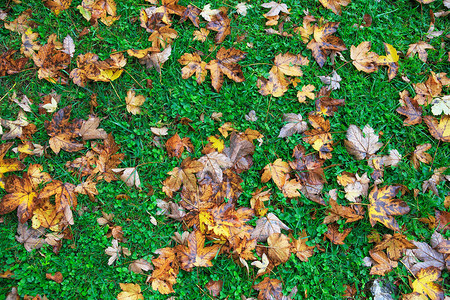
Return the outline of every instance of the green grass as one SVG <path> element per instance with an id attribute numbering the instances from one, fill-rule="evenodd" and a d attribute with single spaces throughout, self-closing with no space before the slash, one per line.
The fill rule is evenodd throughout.
<path id="1" fill-rule="evenodd" d="M 38 79 L 32 63 L 27 64 L 28 70 L 15 75 L 0 77 L 0 118 L 14 120 L 19 107 L 8 100 L 12 91 L 26 95 L 37 104 L 41 94 L 47 94 L 54 90 L 62 96 L 59 108 L 72 104 L 72 118 L 86 118 L 89 113 L 89 101 L 92 94 L 97 94 L 98 105 L 94 112 L 103 119 L 100 126 L 113 134 L 126 157 L 120 167 L 130 167 L 142 164 L 138 171 L 144 186 L 141 191 L 128 187 L 120 181 L 98 184 L 98 203 L 90 202 L 87 196 L 79 195 L 78 215 L 75 211 L 75 225 L 71 226 L 73 240 L 65 240 L 59 254 L 54 254 L 49 246 L 28 253 L 15 239 L 17 217 L 15 213 L 4 215 L 4 222 L 0 226 L 0 273 L 9 270 L 14 272 L 14 279 L 0 279 L 0 299 L 4 299 L 13 286 L 17 286 L 20 295 L 46 294 L 50 299 L 114 299 L 120 291 L 119 283 L 131 282 L 141 284 L 145 299 L 167 299 L 145 284 L 146 276 L 128 271 L 128 263 L 139 258 L 151 259 L 156 249 L 175 245 L 170 236 L 182 230 L 180 223 L 156 214 L 156 199 L 163 199 L 162 184 L 167 172 L 180 164 L 180 160 L 168 157 L 166 150 L 153 145 L 150 127 L 160 124 L 169 126 L 169 137 L 177 132 L 183 137 L 190 137 L 195 147 L 194 157 L 201 157 L 200 151 L 209 136 L 220 133 L 216 129 L 229 120 L 240 131 L 250 128 L 260 131 L 264 136 L 264 144 L 256 147 L 253 168 L 242 174 L 244 190 L 238 205 L 248 206 L 252 191 L 265 184 L 260 183 L 261 170 L 276 159 L 290 160 L 293 147 L 302 142 L 309 152 L 315 151 L 298 134 L 286 139 L 277 138 L 282 123 L 282 113 L 301 113 L 304 118 L 315 109 L 313 101 L 303 104 L 297 103 L 296 94 L 304 84 L 314 84 L 318 91 L 322 85 L 318 76 L 328 76 L 334 68 L 342 78 L 341 89 L 332 92 L 332 98 L 345 98 L 346 103 L 330 120 L 335 144 L 332 159 L 327 162 L 325 192 L 338 187 L 340 203 L 345 203 L 343 188 L 336 183 L 336 176 L 344 171 L 363 173 L 372 171 L 365 161 L 356 161 L 344 147 L 345 132 L 351 123 L 361 127 L 367 124 L 384 133 L 380 139 L 386 146 L 380 154 L 387 154 L 389 149 L 398 149 L 404 158 L 398 167 L 388 168 L 385 172 L 383 185 L 402 183 L 410 189 L 421 189 L 422 182 L 433 175 L 429 165 L 415 171 L 408 159 L 418 144 L 431 143 L 432 147 L 428 152 L 434 155 L 433 169 L 448 166 L 450 147 L 432 138 L 424 124 L 403 127 L 403 117 L 394 111 L 399 107 L 398 93 L 406 89 L 414 93 L 412 84 L 426 80 L 430 72 L 448 72 L 450 44 L 444 36 L 450 32 L 449 18 L 436 18 L 436 28 L 445 31 L 443 35 L 428 42 L 436 48 L 428 51 L 428 64 L 422 63 L 417 56 L 404 58 L 409 45 L 424 39 L 430 23 L 429 10 L 443 10 L 442 0 L 423 6 L 412 0 L 386 1 L 367 1 L 355 0 L 338 16 L 322 7 L 318 1 L 285 0 L 291 11 L 291 23 L 285 23 L 284 29 L 292 33 L 292 23 L 301 24 L 304 9 L 308 9 L 312 15 L 340 23 L 337 33 L 349 48 L 363 41 L 372 41 L 372 50 L 384 56 L 383 41 L 402 51 L 398 76 L 388 83 L 386 67 L 371 75 L 359 72 L 350 64 L 337 59 L 334 67 L 329 60 L 321 70 L 299 37 L 287 38 L 265 34 L 263 1 L 252 1 L 247 17 L 232 17 L 232 31 L 221 46 L 228 48 L 235 47 L 249 53 L 241 63 L 246 81 L 238 84 L 226 79 L 221 92 L 217 94 L 211 86 L 209 75 L 203 85 L 198 85 L 193 78 L 181 79 L 181 66 L 177 61 L 183 54 L 202 50 L 212 60 L 218 50 L 208 53 L 214 42 L 215 32 L 211 32 L 206 43 L 191 40 L 195 27 L 188 21 L 173 26 L 180 34 L 172 46 L 172 55 L 164 65 L 160 76 L 155 70 L 148 70 L 130 56 L 123 75 L 113 83 L 91 82 L 83 89 L 71 83 L 64 86 Z M 358 298 L 368 297 L 371 282 L 378 276 L 369 276 L 370 268 L 364 267 L 362 260 L 373 246 L 366 238 L 374 229 L 381 234 L 393 232 L 378 224 L 372 229 L 367 216 L 359 222 L 347 224 L 339 222 L 341 228 L 354 228 L 342 245 L 334 245 L 323 239 L 326 226 L 322 224 L 326 208 L 304 198 L 288 200 L 269 182 L 274 193 L 267 207 L 291 228 L 295 236 L 305 229 L 312 244 L 319 244 L 324 251 L 315 250 L 315 255 L 307 262 L 301 262 L 293 256 L 288 262 L 274 269 L 270 277 L 282 280 L 285 294 L 298 287 L 297 298 L 329 299 L 342 297 L 344 290 L 343 284 L 356 284 Z M 41 43 L 45 43 L 50 34 L 56 33 L 60 41 L 69 33 L 74 39 L 76 46 L 75 56 L 92 51 L 105 60 L 114 50 L 123 51 L 132 48 L 143 49 L 152 45 L 146 40 L 149 35 L 139 24 L 139 10 L 151 5 L 143 0 L 117 1 L 118 13 L 122 17 L 111 26 L 90 27 L 90 33 L 78 39 L 83 28 L 90 25 L 75 8 L 82 1 L 74 0 L 70 8 L 57 17 L 42 5 L 41 1 L 33 0 L 15 4 L 9 0 L 8 22 L 30 7 L 33 11 Z M 225 254 L 213 260 L 213 268 L 197 268 L 190 272 L 180 271 L 174 295 L 180 299 L 208 299 L 204 286 L 210 280 L 224 280 L 224 286 L 220 298 L 238 299 L 241 295 L 257 297 L 252 285 L 260 282 L 253 267 L 249 274 Z M 310 64 L 302 68 L 304 73 L 300 84 L 278 99 L 259 95 L 256 83 L 258 77 L 267 76 L 271 67 L 268 63 L 279 53 L 301 54 L 309 58 Z M 410 214 L 396 217 L 409 239 L 428 242 L 432 232 L 419 218 L 434 214 L 435 209 L 444 210 L 443 201 L 450 189 L 448 182 L 439 184 L 439 198 L 428 192 L 415 198 L 408 192 L 403 198 L 411 208 Z M 122 227 L 132 256 L 119 259 L 114 266 L 107 266 L 108 257 L 103 250 L 111 244 L 112 238 L 106 238 L 107 227 L 96 224 L 102 211 L 115 214 L 114 223 Z M 80 183 L 80 179 L 66 171 L 65 162 L 85 154 L 62 152 L 56 156 L 49 148 L 47 157 L 26 157 L 25 164 L 39 163 L 56 179 L 76 184 Z M 141 115 L 133 116 L 126 111 L 124 99 L 129 88 L 147 97 Z M 33 142 L 49 145 L 43 121 L 52 119 L 50 115 L 38 115 L 36 105 L 26 117 L 38 127 Z M 412 277 L 403 265 L 385 276 L 398 285 L 400 293 L 412 292 L 407 279 Z M 9 49 L 20 49 L 21 36 L 2 27 L 0 31 L 0 54 Z M 173 122 L 178 115 L 192 119 L 194 131 Z M 365 12 L 374 17 L 371 27 L 361 29 L 352 26 L 362 22 Z M 45 279 L 45 273 L 63 273 L 64 281 L 60 284 Z M 222 1 L 198 1 L 191 2 L 201 8 L 208 3 L 216 9 Z M 244 115 L 254 109 L 259 120 L 253 123 L 245 120 Z M 210 117 L 213 112 L 223 112 L 222 122 L 213 121 Z M 443 289 L 450 289 L 448 272 L 443 272 Z M 238 1 L 232 0 L 225 3 L 231 13 Z M 234 44 L 237 36 L 248 33 L 244 41 Z M 156 217 L 159 226 L 151 225 L 149 214 Z M 153 89 L 145 89 L 147 79 L 153 80 Z M 128 201 L 115 199 L 120 194 L 129 195 Z M 346 60 L 350 60 L 349 50 L 342 52 Z M 69 70 L 76 68 L 76 60 L 72 59 Z M 407 76 L 412 82 L 403 81 L 401 75 Z M 247 48 L 246 43 L 253 43 L 254 48 Z M 17 157 L 9 151 L 7 157 Z M 192 3 L 180 0 L 181 5 Z"/>

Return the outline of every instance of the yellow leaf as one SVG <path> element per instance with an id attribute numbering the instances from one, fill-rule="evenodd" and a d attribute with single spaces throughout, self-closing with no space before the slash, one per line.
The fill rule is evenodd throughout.
<path id="1" fill-rule="evenodd" d="M 208 137 L 208 139 L 211 144 L 212 142 L 212 147 L 215 148 L 220 154 L 223 151 L 224 147 L 224 141 L 213 136 Z"/>

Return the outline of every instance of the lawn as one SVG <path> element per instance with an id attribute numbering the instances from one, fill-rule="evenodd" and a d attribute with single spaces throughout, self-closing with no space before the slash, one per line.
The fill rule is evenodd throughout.
<path id="1" fill-rule="evenodd" d="M 444 299 L 449 290 L 450 216 L 450 96 L 450 81 L 443 73 L 450 71 L 450 38 L 449 1 L 369 1 L 353 0 L 337 14 L 317 1 L 285 1 L 268 5 L 261 1 L 208 1 L 148 1 L 140 0 L 116 1 L 116 10 L 99 0 L 94 8 L 85 1 L 73 0 L 67 9 L 49 9 L 59 1 L 3 1 L 0 7 L 0 299 L 16 299 L 11 292 L 15 287 L 20 298 L 31 299 L 38 295 L 52 299 L 244 299 L 282 299 L 282 294 L 293 299 L 372 298 L 371 285 L 379 277 L 394 286 L 393 298 L 418 299 Z M 355 47 L 366 41 L 372 44 L 360 60 L 355 58 Z M 410 54 L 410 46 L 421 41 L 430 47 Z M 208 28 L 210 32 L 203 42 L 195 37 Z M 100 132 L 86 120 L 99 121 Z M 176 14 L 187 9 L 186 18 Z M 181 240 L 173 235 L 187 232 Z M 229 32 L 222 28 L 229 21 Z"/>

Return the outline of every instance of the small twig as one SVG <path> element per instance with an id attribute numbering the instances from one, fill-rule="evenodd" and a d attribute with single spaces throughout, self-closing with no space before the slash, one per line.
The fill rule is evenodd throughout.
<path id="1" fill-rule="evenodd" d="M 110 81 L 111 87 L 112 85 L 114 92 L 115 90 L 115 93 L 119 100 L 120 100 L 120 98 L 112 82 L 113 81 Z"/>
<path id="2" fill-rule="evenodd" d="M 124 69 L 127 74 L 139 85 L 143 90 L 144 88 L 131 74 L 125 69 Z"/>
<path id="3" fill-rule="evenodd" d="M 9 92 L 6 92 L 4 96 L 1 98 L 0 97 L 0 102 L 7 96 L 16 85 L 18 83 L 15 82 L 12 87 L 7 91 Z"/>

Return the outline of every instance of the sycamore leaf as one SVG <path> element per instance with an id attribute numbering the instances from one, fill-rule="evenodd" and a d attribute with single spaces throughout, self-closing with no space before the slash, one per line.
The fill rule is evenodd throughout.
<path id="1" fill-rule="evenodd" d="M 153 270 L 153 267 L 150 262 L 144 259 L 139 259 L 130 263 L 129 267 L 127 268 L 131 271 L 137 274 L 143 274 L 143 271 L 147 272 L 145 271 Z"/>
<path id="2" fill-rule="evenodd" d="M 21 223 L 24 223 L 32 217 L 33 211 L 37 206 L 38 204 L 37 194 L 32 184 L 29 176 L 26 174 L 21 178 L 15 175 L 12 175 L 6 178 L 5 183 L 5 190 L 9 194 L 4 195 L 0 203 L 0 214 L 5 214 L 14 211 L 17 207 L 17 215 Z"/>
<path id="3" fill-rule="evenodd" d="M 261 177 L 261 182 L 264 183 L 272 179 L 277 186 L 277 187 L 281 189 L 284 185 L 286 181 L 286 175 L 290 172 L 291 168 L 290 168 L 288 163 L 284 162 L 282 159 L 278 159 L 273 162 L 268 164 L 264 167 L 264 171 Z"/>
<path id="4" fill-rule="evenodd" d="M 272 1 L 273 2 L 265 3 L 261 4 L 262 7 L 266 8 L 270 8 L 270 11 L 265 14 L 264 13 L 265 17 L 273 17 L 278 15 L 282 12 L 283 13 L 290 14 L 286 4 L 274 2 Z"/>
<path id="5" fill-rule="evenodd" d="M 378 69 L 377 63 L 378 59 L 378 55 L 374 52 L 369 51 L 371 47 L 371 42 L 366 41 L 361 43 L 356 47 L 352 45 L 350 50 L 351 52 L 351 57 L 353 65 L 360 71 L 367 73 L 371 73 L 377 71 Z"/>
<path id="6" fill-rule="evenodd" d="M 20 72 L 28 61 L 28 58 L 24 57 L 19 59 L 14 60 L 13 58 L 14 54 L 18 51 L 11 49 L 8 50 L 0 55 L 0 76 L 4 76 L 8 74 L 15 74 Z M 5 24 L 6 28 L 7 24 Z"/>
<path id="7" fill-rule="evenodd" d="M 23 223 L 19 222 L 17 229 L 17 232 L 16 239 L 19 243 L 24 244 L 25 249 L 29 252 L 33 250 L 34 249 L 38 249 L 42 247 L 45 243 L 43 238 L 39 238 L 43 233 L 43 231 L 38 229 L 29 228 L 27 222 Z"/>
<path id="8" fill-rule="evenodd" d="M 64 183 L 58 180 L 54 180 L 47 184 L 40 192 L 38 196 L 39 199 L 43 199 L 51 197 L 53 195 L 55 195 L 56 208 L 58 212 L 64 212 L 65 218 L 69 224 L 74 225 L 73 216 L 71 209 L 72 208 L 76 209 L 77 205 L 77 195 L 75 191 L 75 185 L 68 183 Z"/>
<path id="9" fill-rule="evenodd" d="M 158 291 L 162 294 L 167 294 L 175 292 L 172 287 L 176 282 L 176 278 L 178 274 L 179 270 L 179 263 L 174 249 L 168 247 L 156 250 L 155 253 L 160 255 L 158 258 L 152 259 L 152 262 L 155 268 L 155 269 L 152 273 L 151 277 L 147 279 L 147 282 L 151 282 L 153 290 Z"/>
<path id="10" fill-rule="evenodd" d="M 406 249 L 413 249 L 417 248 L 413 242 L 407 240 L 405 235 L 398 233 L 394 233 L 394 235 L 386 234 L 383 236 L 383 240 L 379 243 L 372 249 L 375 251 L 381 251 L 387 248 L 387 254 L 390 259 L 397 261 L 402 257 L 403 253 Z"/>
<path id="11" fill-rule="evenodd" d="M 385 43 L 383 43 L 385 48 L 386 56 L 379 56 L 377 62 L 378 65 L 387 66 L 388 68 L 388 80 L 390 81 L 397 75 L 399 66 L 398 62 L 399 58 L 397 51 L 392 45 Z"/>
<path id="12" fill-rule="evenodd" d="M 167 196 L 172 197 L 173 192 L 178 191 L 183 183 L 185 189 L 192 192 L 197 192 L 197 179 L 195 174 L 203 169 L 203 164 L 199 162 L 188 157 L 183 160 L 180 167 L 176 167 L 171 171 L 166 174 L 170 175 L 163 183 L 163 190 Z"/>
<path id="13" fill-rule="evenodd" d="M 185 137 L 181 139 L 177 132 L 175 135 L 168 139 L 165 145 L 168 153 L 169 157 L 175 157 L 180 158 L 182 154 L 185 149 L 189 152 L 191 152 L 195 149 L 189 137 Z"/>
<path id="14" fill-rule="evenodd" d="M 330 240 L 333 244 L 340 245 L 345 245 L 344 240 L 350 232 L 351 232 L 352 228 L 347 228 L 342 231 L 344 232 L 339 232 L 339 225 L 335 223 L 328 225 L 328 230 L 324 234 L 324 236 Z"/>
<path id="15" fill-rule="evenodd" d="M 211 267 L 212 265 L 211 260 L 216 256 L 220 246 L 216 244 L 208 247 L 204 247 L 205 237 L 200 231 L 196 230 L 196 231 L 190 233 L 188 240 L 188 246 L 180 245 L 178 254 L 180 259 L 181 268 L 187 271 L 191 271 L 193 267 Z"/>
<path id="16" fill-rule="evenodd" d="M 203 43 L 204 42 L 206 41 L 208 34 L 209 36 L 210 31 L 204 28 L 199 29 L 201 30 L 195 30 L 193 33 L 193 39 L 194 41 L 197 40 Z"/>
<path id="17" fill-rule="evenodd" d="M 291 252 L 292 251 L 301 261 L 308 261 L 308 258 L 312 256 L 314 254 L 314 250 L 315 246 L 309 246 L 305 243 L 309 241 L 308 240 L 306 230 L 303 230 L 300 234 L 298 239 L 293 239 Z"/>
<path id="18" fill-rule="evenodd" d="M 411 99 L 407 96 L 402 99 L 406 105 L 401 107 L 397 108 L 396 112 L 403 115 L 407 117 L 403 122 L 403 126 L 409 126 L 418 124 L 422 123 L 422 112 L 423 114 L 422 108 L 417 102 L 415 99 Z"/>
<path id="19" fill-rule="evenodd" d="M 427 54 L 426 49 L 434 49 L 433 46 L 429 45 L 429 44 L 422 41 L 420 41 L 414 44 L 410 44 L 407 52 L 406 57 L 411 57 L 415 55 L 417 53 L 419 57 L 419 59 L 425 63 L 427 62 L 428 52 Z"/>
<path id="20" fill-rule="evenodd" d="M 433 98 L 438 97 L 441 93 L 443 84 L 438 77 L 439 76 L 432 71 L 426 82 L 421 83 L 413 84 L 415 92 L 416 92 L 416 96 L 414 97 L 420 105 L 427 105 L 431 103 Z"/>
<path id="21" fill-rule="evenodd" d="M 374 261 L 375 263 L 372 267 L 370 271 L 371 276 L 372 275 L 379 275 L 383 276 L 387 273 L 391 271 L 398 266 L 398 265 L 397 261 L 394 261 L 388 258 L 386 254 L 382 251 L 378 251 L 370 250 L 369 253 L 371 257 Z"/>
<path id="22" fill-rule="evenodd" d="M 231 161 L 226 155 L 217 152 L 213 152 L 205 155 L 198 159 L 198 162 L 202 163 L 204 167 L 201 171 L 197 173 L 200 183 L 206 176 L 211 176 L 213 181 L 220 184 L 223 180 L 223 169 L 229 168 L 233 165 Z"/>
<path id="23" fill-rule="evenodd" d="M 289 259 L 291 251 L 291 247 L 290 240 L 287 236 L 281 233 L 273 233 L 267 238 L 268 248 L 268 256 L 274 265 L 278 265 L 287 262 Z"/>
<path id="24" fill-rule="evenodd" d="M 241 82 L 245 81 L 245 79 L 240 65 L 237 64 L 237 62 L 245 58 L 247 53 L 240 50 L 234 48 L 226 49 L 222 47 L 217 53 L 215 60 L 212 60 L 207 64 L 206 69 L 210 70 L 212 86 L 219 93 L 221 89 L 224 81 L 223 75 L 225 75 L 230 79 L 236 82 Z"/>
<path id="25" fill-rule="evenodd" d="M 427 295 L 431 299 L 444 299 L 444 292 L 441 285 L 434 282 L 440 280 L 441 272 L 438 268 L 434 267 L 429 267 L 420 270 L 416 275 L 416 280 L 412 283 L 413 291 L 423 295 Z"/>
<path id="26" fill-rule="evenodd" d="M 283 114 L 283 120 L 288 123 L 284 125 L 281 129 L 278 137 L 281 138 L 289 137 L 296 133 L 301 133 L 307 130 L 307 124 L 306 122 L 302 120 L 302 118 L 301 114 L 287 113 L 288 114 Z"/>
<path id="27" fill-rule="evenodd" d="M 267 257 L 265 253 L 263 253 L 262 257 L 262 261 L 255 261 L 250 264 L 254 266 L 259 269 L 258 270 L 257 275 L 259 275 L 265 272 L 267 267 L 268 267 L 269 263 L 269 259 Z"/>
<path id="28" fill-rule="evenodd" d="M 350 125 L 347 131 L 347 140 L 344 141 L 346 147 L 349 153 L 355 156 L 356 159 L 360 160 L 368 158 L 377 152 L 383 145 L 382 143 L 378 142 L 379 137 L 375 133 L 373 129 L 368 125 L 365 126 L 362 132 L 358 127 L 354 125 Z"/>
<path id="29" fill-rule="evenodd" d="M 246 16 L 247 14 L 247 9 L 251 6 L 243 2 L 241 2 L 239 3 L 235 6 L 236 10 L 237 13 L 243 16 Z"/>
<path id="30" fill-rule="evenodd" d="M 393 216 L 398 215 L 403 215 L 409 212 L 410 209 L 406 202 L 398 199 L 393 199 L 401 189 L 401 186 L 385 186 L 379 189 L 376 185 L 372 190 L 369 195 L 370 204 L 368 209 L 370 221 L 372 228 L 378 222 L 382 224 L 388 228 L 395 231 L 399 231 L 400 229 L 396 221 Z"/>
<path id="31" fill-rule="evenodd" d="M 329 22 L 320 27 L 316 23 L 314 26 L 314 38 L 308 43 L 307 48 L 311 50 L 314 58 L 318 64 L 321 69 L 324 65 L 328 56 L 327 51 L 330 50 L 339 51 L 343 51 L 347 49 L 345 45 L 341 39 L 333 35 L 336 32 L 340 22 Z"/>
<path id="32" fill-rule="evenodd" d="M 5 159 L 4 157 L 8 150 L 12 147 L 13 143 L 14 142 L 7 142 L 9 143 L 0 144 L 0 188 L 4 188 L 4 185 L 3 174 L 9 172 L 18 171 L 23 169 L 26 167 L 19 160 L 15 159 Z"/>
<path id="33" fill-rule="evenodd" d="M 207 63 L 202 60 L 199 54 L 195 53 L 192 54 L 186 53 L 177 61 L 181 64 L 186 66 L 182 68 L 182 79 L 186 79 L 190 77 L 195 74 L 196 80 L 199 85 L 205 80 L 207 73 L 207 68 L 206 70 Z"/>
<path id="34" fill-rule="evenodd" d="M 38 51 L 41 47 L 41 46 L 37 40 L 39 38 L 39 34 L 37 33 L 32 32 L 31 28 L 28 28 L 26 32 L 22 34 L 22 44 L 20 50 L 26 57 L 33 57 L 37 53 L 34 51 Z"/>
<path id="35" fill-rule="evenodd" d="M 418 169 L 420 166 L 419 162 L 426 163 L 424 164 L 428 164 L 432 161 L 432 157 L 429 153 L 425 152 L 430 149 L 432 145 L 428 143 L 425 144 L 419 145 L 418 145 L 414 151 L 412 155 L 411 159 L 415 168 Z"/>
<path id="36" fill-rule="evenodd" d="M 326 86 L 323 86 L 318 93 L 316 99 L 316 112 L 321 113 L 326 116 L 333 116 L 335 112 L 339 111 L 337 107 L 345 105 L 345 99 L 335 99 L 331 97 L 331 92 L 333 91 Z"/>
<path id="37" fill-rule="evenodd" d="M 439 115 L 443 114 L 446 115 L 450 115 L 450 95 L 447 95 L 442 97 L 433 99 L 431 110 L 434 116 L 435 115 Z"/>
<path id="38" fill-rule="evenodd" d="M 330 208 L 326 211 L 327 215 L 323 222 L 325 224 L 335 222 L 341 218 L 345 218 L 347 223 L 358 221 L 364 217 L 363 211 L 357 211 L 354 207 L 350 206 L 342 206 L 337 203 L 337 195 L 336 190 L 332 190 L 329 192 L 330 196 L 329 202 Z"/>
<path id="39" fill-rule="evenodd" d="M 112 246 L 109 247 L 105 249 L 105 253 L 109 256 L 111 256 L 108 261 L 108 265 L 112 265 L 120 256 L 124 255 L 128 256 L 132 254 L 131 253 L 127 248 L 118 245 L 118 240 L 114 239 L 112 241 Z"/>
<path id="40" fill-rule="evenodd" d="M 140 114 L 141 110 L 141 108 L 140 108 L 144 103 L 146 99 L 143 95 L 136 95 L 134 90 L 128 90 L 127 92 L 127 96 L 125 99 L 127 111 L 133 114 L 133 115 Z"/>
<path id="41" fill-rule="evenodd" d="M 260 242 L 265 242 L 269 236 L 275 233 L 281 233 L 281 229 L 290 230 L 290 228 L 285 225 L 281 220 L 279 220 L 277 216 L 270 212 L 266 217 L 261 218 L 256 221 L 256 225 L 251 235 L 251 239 L 256 239 Z"/>
<path id="42" fill-rule="evenodd" d="M 119 283 L 120 287 L 123 290 L 117 296 L 117 300 L 144 300 L 144 298 L 142 294 L 141 293 L 141 289 L 139 285 L 138 284 L 128 283 Z"/>
<path id="43" fill-rule="evenodd" d="M 329 90 L 335 90 L 340 89 L 340 83 L 339 83 L 342 79 L 337 73 L 334 69 L 331 74 L 331 76 L 319 76 L 319 77 L 322 82 L 322 83 L 326 84 Z"/>
<path id="44" fill-rule="evenodd" d="M 2 135 L 2 140 L 8 140 L 16 138 L 21 138 L 23 133 L 23 128 L 29 124 L 25 113 L 23 110 L 19 110 L 19 112 L 17 116 L 17 119 L 13 121 L 1 119 L 0 117 L 0 126 L 4 126 L 10 129 L 10 131 Z"/>
<path id="45" fill-rule="evenodd" d="M 219 44 L 223 42 L 226 37 L 227 36 L 231 34 L 231 28 L 230 24 L 231 20 L 230 20 L 225 12 L 220 11 L 219 13 L 214 15 L 211 17 L 211 21 L 206 25 L 206 29 L 212 30 L 217 32 L 215 39 L 216 44 Z"/>
<path id="46" fill-rule="evenodd" d="M 426 124 L 429 130 L 431 135 L 435 138 L 444 142 L 450 142 L 450 115 L 446 115 L 442 116 L 440 121 L 436 121 L 438 120 L 432 116 L 426 116 L 424 117 L 424 121 Z"/>
<path id="47" fill-rule="evenodd" d="M 306 102 L 306 98 L 308 98 L 314 101 L 315 95 L 313 92 L 315 88 L 312 84 L 308 84 L 308 85 L 302 87 L 302 90 L 297 92 L 297 98 L 300 103 L 302 103 Z"/>
<path id="48" fill-rule="evenodd" d="M 195 27 L 199 28 L 199 15 L 202 11 L 197 7 L 193 5 L 189 4 L 184 11 L 184 12 L 180 19 L 179 23 L 183 23 L 185 20 L 189 18 L 194 25 Z"/>
<path id="49" fill-rule="evenodd" d="M 252 286 L 255 290 L 259 291 L 258 298 L 259 299 L 282 299 L 283 296 L 282 291 L 282 283 L 280 280 L 276 279 L 270 279 L 269 277 L 265 277 L 263 281 L 262 280 L 259 284 Z"/>
<path id="50" fill-rule="evenodd" d="M 111 170 L 116 173 L 121 173 L 120 178 L 123 182 L 125 182 L 127 186 L 131 187 L 134 186 L 137 188 L 141 188 L 141 182 L 136 167 L 133 167 L 129 168 L 116 168 Z"/>
<path id="51" fill-rule="evenodd" d="M 201 13 L 200 14 L 205 20 L 209 22 L 212 21 L 211 17 L 221 12 L 219 9 L 211 9 L 211 4 L 206 4 L 203 8 Z"/>
<path id="52" fill-rule="evenodd" d="M 320 3 L 326 8 L 332 10 L 335 14 L 340 15 L 341 15 L 342 11 L 341 10 L 341 6 L 348 6 L 346 5 L 350 4 L 351 0 L 320 0 Z"/>

